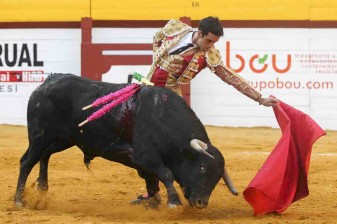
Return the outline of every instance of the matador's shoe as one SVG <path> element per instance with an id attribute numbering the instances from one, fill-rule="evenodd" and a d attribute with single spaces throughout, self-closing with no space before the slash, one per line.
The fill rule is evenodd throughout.
<path id="1" fill-rule="evenodd" d="M 150 208 L 157 208 L 161 201 L 161 198 L 159 194 L 155 194 L 155 196 L 154 197 L 150 197 L 146 194 L 144 195 L 140 195 L 134 200 L 130 201 L 130 204 L 133 205 L 143 205 Z"/>

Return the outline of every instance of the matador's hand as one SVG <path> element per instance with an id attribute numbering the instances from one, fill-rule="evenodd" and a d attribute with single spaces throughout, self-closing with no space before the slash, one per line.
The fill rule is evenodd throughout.
<path id="1" fill-rule="evenodd" d="M 259 103 L 263 105 L 268 107 L 271 106 L 275 106 L 279 101 L 278 99 L 271 97 L 265 98 L 261 97 L 258 101 Z"/>

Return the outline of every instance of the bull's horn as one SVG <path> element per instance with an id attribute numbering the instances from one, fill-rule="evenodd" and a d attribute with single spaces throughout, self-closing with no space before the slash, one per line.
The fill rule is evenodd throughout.
<path id="1" fill-rule="evenodd" d="M 197 139 L 192 139 L 190 143 L 191 147 L 197 151 L 206 155 L 212 158 L 213 160 L 214 158 L 214 156 L 213 156 L 206 151 L 207 149 L 207 144 Z"/>
<path id="2" fill-rule="evenodd" d="M 237 196 L 238 194 L 238 193 L 233 185 L 233 184 L 229 176 L 226 167 L 224 170 L 223 179 L 225 183 L 229 190 L 232 194 Z"/>

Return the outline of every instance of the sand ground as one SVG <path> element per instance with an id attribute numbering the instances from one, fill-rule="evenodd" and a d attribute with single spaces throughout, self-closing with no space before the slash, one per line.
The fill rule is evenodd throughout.
<path id="1" fill-rule="evenodd" d="M 291 205 L 285 212 L 280 215 L 253 216 L 253 210 L 244 199 L 242 193 L 277 142 L 281 135 L 280 129 L 260 128 L 240 128 L 206 127 L 212 142 L 223 154 L 233 181 L 240 195 L 236 197 L 230 194 L 223 182 L 219 182 L 211 196 L 208 208 L 202 210 L 190 208 L 186 200 L 181 197 L 184 205 L 174 209 L 166 208 L 166 194 L 162 189 L 161 196 L 164 202 L 159 206 L 159 211 L 147 210 L 142 207 L 129 205 L 129 201 L 141 193 L 145 192 L 143 180 L 138 177 L 136 171 L 119 164 L 96 158 L 92 162 L 92 173 L 87 171 L 83 163 L 83 155 L 80 150 L 75 147 L 52 156 L 49 167 L 49 192 L 42 198 L 33 186 L 38 174 L 38 165 L 34 168 L 27 182 L 25 199 L 28 204 L 25 208 L 18 210 L 13 208 L 12 200 L 16 186 L 19 168 L 19 161 L 28 146 L 26 127 L 0 125 L 0 223 L 42 223 L 84 223 L 88 224 L 115 223 L 172 223 L 176 224 L 187 223 L 215 224 L 220 223 L 243 223 L 247 224 L 256 223 L 316 223 L 337 223 L 337 132 L 330 131 L 315 143 L 311 159 L 309 178 L 309 196 Z"/>

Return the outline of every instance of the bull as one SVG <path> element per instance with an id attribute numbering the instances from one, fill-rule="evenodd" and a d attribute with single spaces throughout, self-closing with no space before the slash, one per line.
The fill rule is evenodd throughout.
<path id="1" fill-rule="evenodd" d="M 237 193 L 226 171 L 224 158 L 218 149 L 212 145 L 203 125 L 196 115 L 183 99 L 170 90 L 161 87 L 143 86 L 128 100 L 115 107 L 101 118 L 90 122 L 80 128 L 78 124 L 91 114 L 93 110 L 82 111 L 82 107 L 91 103 L 98 98 L 121 89 L 130 84 L 115 84 L 93 81 L 70 74 L 51 74 L 31 95 L 28 103 L 27 116 L 27 123 L 29 142 L 28 148 L 20 160 L 20 170 L 17 187 L 14 199 L 16 206 L 23 206 L 23 197 L 26 181 L 33 167 L 40 161 L 40 168 L 37 187 L 41 191 L 48 191 L 48 162 L 52 154 L 69 148 L 75 145 L 84 153 L 87 165 L 94 157 L 99 156 L 111 161 L 117 162 L 137 170 L 140 177 L 145 180 L 147 192 L 150 198 L 155 198 L 159 190 L 158 183 L 162 182 L 167 190 L 168 206 L 173 207 L 181 205 L 181 201 L 173 184 L 174 180 L 179 183 L 183 191 L 184 196 L 193 207 L 202 208 L 207 207 L 209 198 L 218 181 L 223 178 L 230 191 L 236 195 Z"/>

